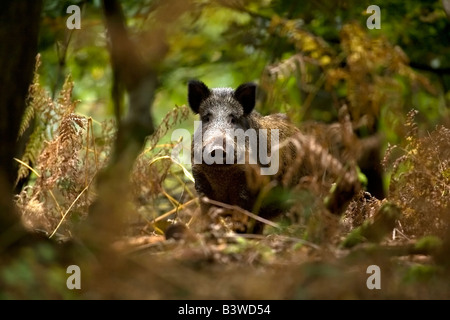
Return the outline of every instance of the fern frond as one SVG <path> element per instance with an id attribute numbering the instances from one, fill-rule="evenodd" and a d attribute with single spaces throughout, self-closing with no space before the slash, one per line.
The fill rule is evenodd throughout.
<path id="1" fill-rule="evenodd" d="M 58 110 L 61 115 L 73 113 L 75 109 L 77 102 L 77 101 L 73 102 L 72 99 L 72 93 L 74 85 L 71 75 L 69 74 L 66 78 L 61 91 L 60 92 L 58 97 L 57 102 L 59 106 Z"/>
<path id="2" fill-rule="evenodd" d="M 33 106 L 34 105 L 29 104 L 26 108 L 20 125 L 18 136 L 17 138 L 19 139 L 30 125 L 35 115 L 35 110 Z"/>
<path id="3" fill-rule="evenodd" d="M 303 54 L 294 54 L 288 58 L 272 65 L 268 66 L 265 71 L 265 75 L 269 76 L 271 79 L 284 78 L 288 78 L 298 72 L 299 67 L 304 69 L 305 61 L 306 59 L 311 60 L 307 57 L 303 57 Z"/>
<path id="4" fill-rule="evenodd" d="M 87 121 L 84 117 L 77 115 L 73 113 L 70 113 L 62 119 L 59 129 L 59 136 L 61 140 L 62 144 L 68 140 L 73 140 L 75 137 L 78 138 L 78 130 L 74 124 L 78 124 L 83 130 L 84 128 L 85 122 Z"/>
<path id="5" fill-rule="evenodd" d="M 36 128 L 30 136 L 21 159 L 20 160 L 25 163 L 31 167 L 33 167 L 36 162 L 38 156 L 42 149 L 44 139 L 43 132 L 46 128 Z M 23 166 L 19 166 L 17 177 L 15 184 L 16 185 L 20 180 L 25 178 L 29 176 L 30 171 L 26 166 L 22 165 Z"/>
<path id="6" fill-rule="evenodd" d="M 149 146 L 144 152 L 144 153 L 150 150 L 154 149 L 159 140 L 166 135 L 168 131 L 172 129 L 175 125 L 187 119 L 190 112 L 188 106 L 182 105 L 184 106 L 178 106 L 167 113 L 161 123 L 155 131 L 149 138 Z"/>
<path id="7" fill-rule="evenodd" d="M 36 55 L 36 60 L 34 72 L 33 79 L 32 83 L 29 88 L 28 93 L 26 100 L 26 105 L 27 105 L 22 118 L 17 139 L 18 139 L 22 136 L 26 129 L 30 126 L 31 122 L 35 115 L 34 101 L 36 97 L 36 93 L 38 92 L 39 88 L 39 75 L 38 70 L 41 64 L 40 58 L 40 54 Z"/>

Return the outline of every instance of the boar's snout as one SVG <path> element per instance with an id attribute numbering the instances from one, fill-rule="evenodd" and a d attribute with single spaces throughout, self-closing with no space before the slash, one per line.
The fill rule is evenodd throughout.
<path id="1" fill-rule="evenodd" d="M 207 130 L 203 136 L 202 153 L 204 162 L 209 165 L 212 164 L 233 164 L 234 154 L 234 146 L 233 142 L 223 130 Z"/>
<path id="2" fill-rule="evenodd" d="M 216 164 L 225 164 L 226 162 L 226 142 L 225 136 L 221 135 L 222 136 L 216 136 L 212 137 L 204 142 L 202 150 L 203 155 L 208 158 L 213 159 Z"/>

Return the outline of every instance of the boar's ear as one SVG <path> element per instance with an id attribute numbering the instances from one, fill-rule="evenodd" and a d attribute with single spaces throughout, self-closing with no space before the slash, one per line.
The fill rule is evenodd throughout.
<path id="1" fill-rule="evenodd" d="M 241 104 L 244 110 L 244 114 L 249 114 L 253 109 L 255 105 L 256 85 L 253 83 L 246 83 L 241 85 L 235 90 L 234 95 L 235 99 Z"/>
<path id="2" fill-rule="evenodd" d="M 200 104 L 207 98 L 209 97 L 210 93 L 211 93 L 209 89 L 203 82 L 196 80 L 191 80 L 188 84 L 188 100 L 190 107 L 196 115 L 199 111 Z"/>

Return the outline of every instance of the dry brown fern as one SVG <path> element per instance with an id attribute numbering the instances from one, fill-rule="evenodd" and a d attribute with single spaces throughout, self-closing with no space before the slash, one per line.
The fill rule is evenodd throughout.
<path id="1" fill-rule="evenodd" d="M 144 151 L 146 152 L 153 149 L 161 138 L 162 138 L 167 134 L 169 130 L 174 128 L 178 124 L 183 121 L 187 119 L 190 113 L 190 109 L 184 105 L 182 106 L 178 106 L 173 109 L 169 112 L 166 115 L 154 132 L 148 139 L 148 148 Z"/>
<path id="2" fill-rule="evenodd" d="M 388 199 L 399 206 L 404 211 L 400 221 L 405 233 L 410 236 L 435 235 L 444 236 L 448 231 L 450 224 L 449 214 L 450 210 L 450 129 L 443 126 L 438 126 L 430 133 L 420 133 L 414 120 L 417 111 L 412 110 L 408 115 L 408 119 L 406 123 L 406 130 L 408 134 L 403 144 L 389 147 L 384 160 L 385 168 L 390 170 L 391 178 Z"/>
<path id="3" fill-rule="evenodd" d="M 48 92 L 39 83 L 38 69 L 40 61 L 38 56 L 35 72 L 34 81 L 30 88 L 27 101 L 29 110 L 24 118 L 21 128 L 22 133 L 34 118 L 34 129 L 26 146 L 24 155 L 20 161 L 19 179 L 27 175 L 29 170 L 35 172 L 36 177 L 32 179 L 17 197 L 17 205 L 21 211 L 24 222 L 29 228 L 40 228 L 52 235 L 62 225 L 67 226 L 71 213 L 76 212 L 78 216 L 86 216 L 88 207 L 94 198 L 93 190 L 88 190 L 96 174 L 101 167 L 106 164 L 109 157 L 110 147 L 114 133 L 110 126 L 104 125 L 97 140 L 94 136 L 92 120 L 74 113 L 78 101 L 72 100 L 73 80 L 68 75 L 58 98 L 53 102 Z M 70 232 L 68 228 L 61 228 L 60 232 Z M 29 114 L 35 114 L 32 119 Z"/>
<path id="4" fill-rule="evenodd" d="M 37 55 L 33 81 L 30 86 L 26 102 L 27 106 L 23 117 L 21 123 L 18 137 L 21 137 L 28 127 L 33 126 L 33 130 L 29 137 L 23 154 L 20 160 L 27 165 L 19 166 L 16 184 L 20 180 L 26 178 L 30 173 L 28 166 L 33 167 L 36 163 L 39 154 L 43 147 L 44 141 L 52 140 L 56 132 L 58 125 L 65 115 L 74 111 L 77 101 L 72 101 L 73 82 L 70 75 L 66 77 L 64 84 L 57 101 L 53 101 L 45 88 L 40 85 L 39 78 L 39 68 L 41 64 L 40 55 Z"/>
<path id="5" fill-rule="evenodd" d="M 140 214 L 147 222 L 151 222 L 161 215 L 181 206 L 183 202 L 188 201 L 194 197 L 192 183 L 185 175 L 185 171 L 181 168 L 179 163 L 175 163 L 171 156 L 172 150 L 178 142 L 162 143 L 160 142 L 163 137 L 178 124 L 187 119 L 190 113 L 189 108 L 184 106 L 174 108 L 174 109 L 168 112 L 152 136 L 148 138 L 147 147 L 139 156 L 136 160 L 133 170 L 130 177 L 133 197 L 135 205 Z M 157 226 L 153 224 L 152 228 Z"/>

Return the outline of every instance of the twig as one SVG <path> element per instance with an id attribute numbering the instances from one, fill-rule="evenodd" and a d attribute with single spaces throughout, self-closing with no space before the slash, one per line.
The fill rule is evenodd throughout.
<path id="1" fill-rule="evenodd" d="M 52 233 L 49 237 L 50 238 L 52 238 L 61 225 L 67 215 L 70 211 L 74 205 L 82 195 L 89 187 L 92 182 L 93 182 L 95 175 L 88 184 L 80 193 L 72 203 L 66 211 L 60 220 L 58 224 Z"/>
<path id="2" fill-rule="evenodd" d="M 162 156 L 152 159 L 152 161 L 148 164 L 150 165 L 154 164 L 153 163 L 162 159 L 169 159 L 174 163 L 181 167 L 185 175 L 190 181 L 195 182 L 193 177 L 191 173 L 179 162 L 172 157 L 170 156 Z"/>
<path id="3" fill-rule="evenodd" d="M 175 208 L 178 208 L 180 205 L 179 201 L 178 201 L 165 191 L 163 187 L 161 185 L 161 190 L 163 194 L 171 203 Z"/>
<path id="4" fill-rule="evenodd" d="M 321 250 L 321 247 L 311 242 L 307 241 L 306 240 L 293 237 L 278 235 L 276 237 L 284 241 L 291 241 L 297 243 L 301 243 L 309 246 L 317 250 Z M 264 240 L 268 239 L 268 236 L 259 234 L 228 234 L 224 237 L 231 238 L 239 238 L 251 239 Z"/>
<path id="5" fill-rule="evenodd" d="M 188 201 L 183 204 L 181 204 L 177 207 L 159 216 L 151 221 L 153 224 L 164 219 L 169 216 L 175 213 L 179 210 L 191 204 L 198 199 L 196 198 Z"/>
<path id="6" fill-rule="evenodd" d="M 13 159 L 26 167 L 31 171 L 39 178 L 42 176 L 33 168 L 26 163 L 19 159 L 15 158 Z M 63 211 L 58 202 L 56 199 L 56 198 L 51 190 L 47 190 L 50 194 L 55 203 L 60 214 L 63 216 Z"/>
<path id="7" fill-rule="evenodd" d="M 273 222 L 266 219 L 260 217 L 238 206 L 232 205 L 227 204 L 204 197 L 203 199 L 202 197 L 202 201 L 231 210 L 235 210 L 240 212 L 258 221 L 276 228 L 281 229 L 279 225 Z"/>

